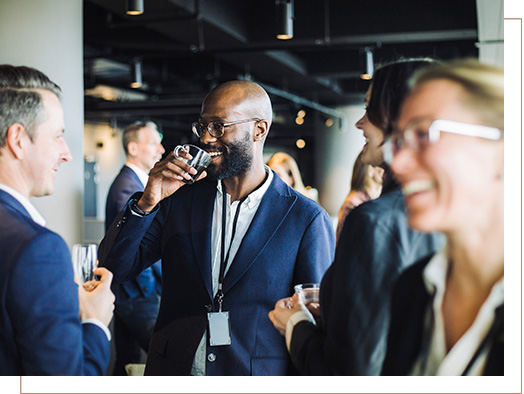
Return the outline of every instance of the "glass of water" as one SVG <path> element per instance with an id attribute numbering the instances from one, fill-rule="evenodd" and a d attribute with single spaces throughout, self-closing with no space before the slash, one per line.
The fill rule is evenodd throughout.
<path id="1" fill-rule="evenodd" d="M 91 281 L 96 279 L 95 275 L 93 271 L 97 266 L 97 244 L 74 244 L 72 251 L 72 259 L 74 271 L 75 276 L 76 276 L 81 284 Z"/>

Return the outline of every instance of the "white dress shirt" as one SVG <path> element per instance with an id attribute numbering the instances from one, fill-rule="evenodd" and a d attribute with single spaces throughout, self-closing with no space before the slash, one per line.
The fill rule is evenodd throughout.
<path id="1" fill-rule="evenodd" d="M 131 163 L 126 161 L 125 165 L 134 171 L 143 185 L 145 189 L 149 176 L 146 172 L 137 166 Z"/>
<path id="2" fill-rule="evenodd" d="M 446 277 L 449 265 L 449 260 L 446 247 L 434 256 L 425 268 L 423 274 L 425 285 L 430 294 L 435 294 L 432 307 L 428 312 L 433 314 L 434 327 L 425 326 L 425 333 L 431 337 L 423 339 L 429 342 L 427 349 L 421 352 L 413 368 L 412 375 L 433 376 L 454 376 L 461 375 L 466 368 L 480 344 L 490 329 L 494 321 L 495 309 L 504 303 L 504 278 L 500 279 L 493 287 L 488 297 L 480 309 L 472 325 L 446 354 L 445 332 L 442 311 L 442 303 L 446 285 Z M 489 346 L 481 352 L 469 371 L 468 375 L 481 375 L 486 364 Z M 432 319 L 428 319 L 425 324 L 428 324 Z"/>
<path id="3" fill-rule="evenodd" d="M 273 178 L 273 174 L 269 167 L 265 166 L 266 173 L 268 173 L 268 177 L 262 186 L 247 196 L 242 204 L 239 214 L 235 236 L 232 241 L 231 238 L 233 227 L 233 220 L 238 208 L 239 201 L 231 202 L 231 196 L 226 194 L 227 201 L 225 241 L 226 252 L 231 247 L 229 258 L 226 265 L 225 274 L 226 275 L 248 229 L 257 211 L 261 201 Z M 221 257 L 222 224 L 223 194 L 222 183 L 220 180 L 217 185 L 217 192 L 215 200 L 213 212 L 211 241 L 212 253 L 211 257 L 212 269 L 213 294 L 217 295 Z M 207 330 L 204 334 L 198 347 L 192 365 L 191 375 L 202 376 L 206 374 L 205 368 L 206 364 L 206 346 Z"/>
<path id="4" fill-rule="evenodd" d="M 10 187 L 4 184 L 0 184 L 0 189 L 6 192 L 22 204 L 33 220 L 36 223 L 44 227 L 46 223 L 44 218 L 42 216 L 26 197 L 17 191 Z M 111 334 L 107 326 L 97 319 L 91 318 L 82 320 L 82 324 L 94 324 L 101 328 L 107 336 L 108 341 L 112 340 L 111 339 Z"/>
<path id="5" fill-rule="evenodd" d="M 33 220 L 35 222 L 40 225 L 44 227 L 46 223 L 45 220 L 42 216 L 31 203 L 27 198 L 20 193 L 14 189 L 6 185 L 0 183 L 0 189 L 6 192 L 16 199 L 16 200 L 22 204 Z"/>

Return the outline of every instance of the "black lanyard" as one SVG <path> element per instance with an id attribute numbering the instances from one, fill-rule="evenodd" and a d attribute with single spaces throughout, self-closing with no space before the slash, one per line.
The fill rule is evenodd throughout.
<path id="1" fill-rule="evenodd" d="M 223 311 L 222 310 L 222 305 L 224 297 L 222 287 L 223 289 L 223 282 L 225 274 L 225 270 L 229 259 L 231 249 L 235 236 L 241 206 L 248 196 L 246 196 L 239 201 L 237 209 L 234 217 L 232 230 L 231 241 L 225 257 L 224 258 L 225 251 L 226 225 L 227 195 L 223 186 L 223 207 L 222 218 L 221 257 L 221 261 L 219 275 L 218 291 L 216 296 L 216 300 L 219 306 L 219 312 Z"/>
<path id="2" fill-rule="evenodd" d="M 490 345 L 495 346 L 498 339 L 504 331 L 504 304 L 503 304 L 495 309 L 495 318 L 493 323 L 490 329 L 481 343 L 477 349 L 475 353 L 462 374 L 462 376 L 466 376 L 470 371 L 472 367 L 479 357 L 484 349 L 485 349 Z M 486 364 L 484 371 L 486 371 L 488 363 L 490 362 L 490 356 L 488 353 Z"/>
<path id="3" fill-rule="evenodd" d="M 225 251 L 225 243 L 227 200 L 227 195 L 223 182 L 222 185 L 222 196 L 223 200 L 222 225 L 221 250 L 221 261 L 219 275 L 218 291 L 215 297 L 215 301 L 218 302 L 218 311 L 222 312 L 222 305 L 224 296 L 223 291 L 223 284 L 227 263 L 229 259 L 231 249 L 235 236 L 241 206 L 248 196 L 260 188 L 266 181 L 269 175 L 267 172 L 265 179 L 249 194 L 239 200 L 238 206 L 234 217 L 232 230 L 231 241 L 226 255 L 224 257 Z"/>

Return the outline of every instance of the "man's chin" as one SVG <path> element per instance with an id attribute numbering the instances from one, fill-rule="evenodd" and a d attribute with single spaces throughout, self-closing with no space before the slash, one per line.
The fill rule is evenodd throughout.
<path id="1" fill-rule="evenodd" d="M 220 180 L 220 172 L 216 165 L 212 164 L 206 169 L 207 174 L 207 178 L 208 178 L 212 180 Z"/>

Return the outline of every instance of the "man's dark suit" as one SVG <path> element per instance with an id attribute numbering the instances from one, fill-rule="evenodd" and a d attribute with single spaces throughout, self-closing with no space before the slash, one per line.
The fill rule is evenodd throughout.
<path id="1" fill-rule="evenodd" d="M 103 330 L 94 324 L 80 324 L 78 289 L 73 279 L 74 275 L 68 247 L 59 235 L 35 223 L 26 210 L 14 197 L 0 189 L 0 375 L 103 375 L 109 360 L 109 343 Z"/>
<path id="2" fill-rule="evenodd" d="M 158 262 L 145 270 L 134 279 L 119 284 L 113 283 L 111 288 L 116 297 L 115 306 L 114 332 L 117 355 L 114 374 L 125 374 L 124 367 L 127 363 L 140 361 L 140 352 L 139 345 L 147 352 L 159 309 L 159 298 L 161 291 L 161 266 Z M 129 166 L 124 166 L 111 185 L 106 202 L 106 231 L 108 230 L 112 222 L 123 208 L 132 194 L 138 191 L 143 191 L 144 187 L 136 173 Z"/>
<path id="3" fill-rule="evenodd" d="M 260 205 L 224 280 L 224 310 L 230 313 L 232 342 L 230 346 L 207 346 L 206 375 L 286 375 L 289 361 L 283 337 L 274 328 L 267 315 L 277 300 L 292 295 L 295 283 L 318 282 L 332 261 L 334 248 L 334 235 L 332 223 L 328 215 L 318 204 L 294 191 L 273 174 L 273 180 L 261 201 Z M 159 211 L 144 217 L 135 216 L 128 207 L 113 225 L 102 242 L 100 249 L 101 263 L 115 274 L 115 281 L 123 281 L 136 275 L 143 269 L 161 257 L 164 283 L 160 311 L 149 353 L 146 374 L 162 374 L 185 375 L 190 373 L 195 351 L 207 325 L 207 311 L 212 309 L 213 299 L 211 264 L 211 237 L 213 208 L 217 191 L 216 182 L 203 180 L 191 186 L 185 186 L 161 202 Z"/>

